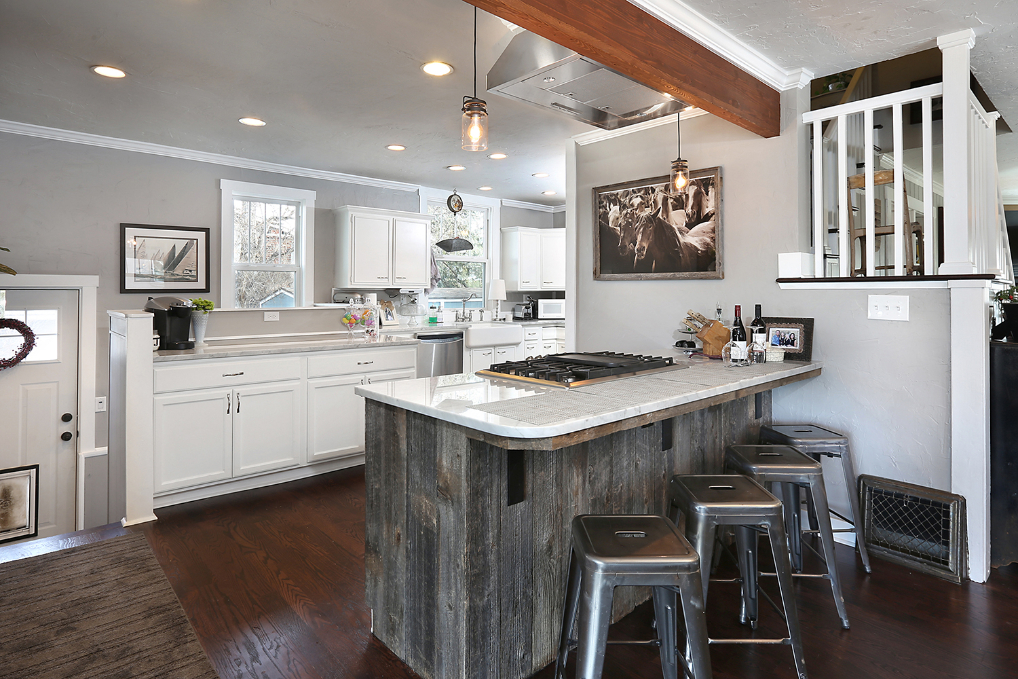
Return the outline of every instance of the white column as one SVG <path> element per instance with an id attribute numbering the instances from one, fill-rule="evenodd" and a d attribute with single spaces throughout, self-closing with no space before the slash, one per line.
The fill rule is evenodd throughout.
<path id="1" fill-rule="evenodd" d="M 970 51 L 974 45 L 974 33 L 970 28 L 938 38 L 938 46 L 943 54 L 943 125 L 944 133 L 943 154 L 945 194 L 944 199 L 944 262 L 937 273 L 946 275 L 975 273 L 976 269 L 972 258 L 970 244 L 971 198 L 969 188 L 969 134 Z"/>
<path id="2" fill-rule="evenodd" d="M 986 582 L 990 569 L 990 522 L 989 501 L 990 479 L 989 394 L 989 322 L 988 313 L 990 282 L 983 280 L 955 280 L 950 282 L 951 298 L 951 491 L 966 497 L 969 576 L 975 582 Z"/>
<path id="3" fill-rule="evenodd" d="M 566 311 L 565 334 L 565 350 L 571 352 L 577 350 L 577 303 L 578 281 L 577 255 L 578 225 L 577 221 L 579 200 L 577 192 L 577 142 L 569 138 L 566 142 L 566 247 Z M 599 228 L 595 222 L 593 228 Z"/>

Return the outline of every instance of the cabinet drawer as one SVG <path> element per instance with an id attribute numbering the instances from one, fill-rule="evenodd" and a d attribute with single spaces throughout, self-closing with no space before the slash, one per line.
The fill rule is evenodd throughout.
<path id="1" fill-rule="evenodd" d="M 564 340 L 565 338 L 565 330 L 564 326 L 546 326 L 542 328 L 542 337 L 545 341 L 549 339 Z"/>
<path id="2" fill-rule="evenodd" d="M 297 379 L 301 378 L 301 358 L 293 356 L 282 358 L 248 359 L 234 361 L 206 360 L 195 360 L 182 365 L 158 366 L 154 368 L 154 392 L 159 393 L 188 390 Z"/>
<path id="3" fill-rule="evenodd" d="M 403 348 L 362 350 L 349 350 L 333 353 L 308 357 L 308 377 L 313 378 L 348 374 L 367 373 L 387 370 L 412 369 L 416 368 L 416 348 L 411 346 Z"/>
<path id="4" fill-rule="evenodd" d="M 524 358 L 528 358 L 536 356 L 540 354 L 541 342 L 537 341 L 529 341 L 524 343 Z"/>
<path id="5" fill-rule="evenodd" d="M 538 327 L 524 327 L 524 341 L 531 341 L 540 340 L 542 337 L 542 328 Z"/>

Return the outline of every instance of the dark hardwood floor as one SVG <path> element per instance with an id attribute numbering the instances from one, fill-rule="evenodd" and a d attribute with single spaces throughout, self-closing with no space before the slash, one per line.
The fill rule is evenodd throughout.
<path id="1" fill-rule="evenodd" d="M 399 678 L 416 676 L 370 634 L 370 615 L 364 604 L 364 483 L 362 470 L 355 469 L 279 486 L 158 510 L 159 520 L 143 529 L 220 677 L 346 677 Z M 876 559 L 872 576 L 865 575 L 850 549 L 839 546 L 839 559 L 852 630 L 841 630 L 826 581 L 800 579 L 796 584 L 808 671 L 812 679 L 992 679 L 1018 676 L 1018 566 L 995 570 L 988 585 L 966 583 L 959 586 Z M 718 679 L 794 678 L 788 647 L 712 647 L 713 675 Z M 656 649 L 612 645 L 608 650 L 604 677 L 623 679 L 660 676 Z M 708 618 L 712 637 L 745 636 L 749 631 L 736 623 L 737 585 L 715 584 L 711 589 Z M 612 638 L 637 639 L 652 636 L 650 607 L 646 604 L 612 628 Z M 762 602 L 759 636 L 778 636 L 782 630 L 782 620 Z M 548 667 L 536 676 L 549 679 L 554 675 Z"/>

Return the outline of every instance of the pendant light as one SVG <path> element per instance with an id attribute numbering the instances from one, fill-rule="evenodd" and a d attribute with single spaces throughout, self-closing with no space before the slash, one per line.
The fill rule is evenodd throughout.
<path id="1" fill-rule="evenodd" d="M 674 195 L 676 195 L 684 192 L 689 181 L 689 175 L 688 162 L 681 157 L 681 110 L 677 115 L 677 158 L 672 162 L 669 177 L 670 192 Z"/>
<path id="2" fill-rule="evenodd" d="M 463 150 L 474 151 L 485 151 L 488 147 L 488 138 L 486 102 L 477 97 L 477 66 L 476 62 L 477 36 L 477 9 L 475 6 L 474 16 L 473 64 L 474 68 L 473 83 L 474 92 L 473 96 L 463 96 L 461 146 Z"/>

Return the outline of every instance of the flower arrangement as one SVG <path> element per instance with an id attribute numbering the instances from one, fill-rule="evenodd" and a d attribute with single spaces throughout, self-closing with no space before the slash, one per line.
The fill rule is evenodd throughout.
<path id="1" fill-rule="evenodd" d="M 1012 286 L 1004 290 L 998 291 L 993 298 L 998 302 L 1003 303 L 1014 303 L 1018 302 L 1018 288 Z"/>

